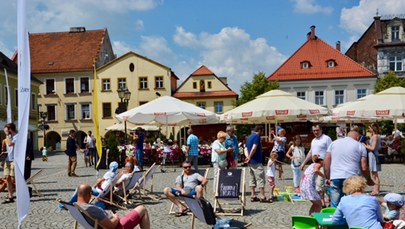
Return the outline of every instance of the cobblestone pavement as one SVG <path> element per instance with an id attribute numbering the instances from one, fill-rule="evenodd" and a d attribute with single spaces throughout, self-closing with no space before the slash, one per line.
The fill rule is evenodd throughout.
<path id="1" fill-rule="evenodd" d="M 33 165 L 33 174 L 40 169 L 44 170 L 42 174 L 37 180 L 39 189 L 43 196 L 39 197 L 33 197 L 31 200 L 30 214 L 24 222 L 23 228 L 72 228 L 74 222 L 69 213 L 65 211 L 59 210 L 55 201 L 57 197 L 64 199 L 68 199 L 79 183 L 85 183 L 94 184 L 96 177 L 96 171 L 92 168 L 85 168 L 84 161 L 79 155 L 77 173 L 80 177 L 76 178 L 67 176 L 66 168 L 67 158 L 63 153 L 57 153 L 49 157 L 48 162 L 43 162 L 39 159 L 34 160 Z M 307 202 L 295 203 L 285 202 L 263 203 L 250 203 L 249 190 L 247 190 L 247 201 L 245 213 L 244 217 L 239 217 L 232 216 L 235 225 L 242 228 L 246 223 L 253 223 L 249 228 L 291 228 L 291 215 L 306 215 L 311 205 Z M 167 229 L 182 228 L 190 228 L 191 216 L 176 217 L 168 214 L 170 203 L 165 197 L 158 201 L 146 201 L 145 205 L 149 211 L 151 220 L 152 228 L 163 228 Z M 392 192 L 404 193 L 405 179 L 402 178 L 405 171 L 405 166 L 401 164 L 383 164 L 383 172 L 381 176 L 383 192 L 394 191 Z M 154 175 L 154 188 L 155 193 L 163 197 L 162 191 L 164 187 L 173 185 L 176 176 L 181 173 L 181 168 L 176 168 L 178 172 L 173 172 L 174 167 L 170 167 L 166 173 L 159 172 Z M 0 228 L 17 228 L 16 203 L 10 204 L 0 204 Z M 292 184 L 292 174 L 289 166 L 285 164 L 284 168 L 285 174 L 283 180 L 276 180 L 276 186 L 283 190 L 285 186 Z M 207 198 L 213 203 L 212 184 L 207 187 L 208 194 Z M 211 228 L 197 221 L 195 228 Z M 210 183 L 212 179 L 213 170 L 211 169 L 208 176 Z M 6 193 L 0 193 L 0 200 L 6 198 Z M 126 211 L 120 210 L 116 213 L 123 216 Z M 104 174 L 105 170 L 101 170 L 100 175 Z M 248 181 L 249 175 L 246 176 Z M 369 187 L 368 191 L 372 191 Z"/>

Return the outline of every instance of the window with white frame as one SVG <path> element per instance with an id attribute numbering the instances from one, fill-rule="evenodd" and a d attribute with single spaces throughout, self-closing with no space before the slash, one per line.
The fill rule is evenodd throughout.
<path id="1" fill-rule="evenodd" d="M 393 56 L 389 57 L 389 69 L 392 71 L 402 71 L 403 67 L 402 66 L 402 60 L 403 60 L 402 56 Z"/>
<path id="2" fill-rule="evenodd" d="M 309 61 L 304 61 L 299 64 L 301 64 L 301 68 L 303 69 L 307 69 L 311 67 L 311 65 Z"/>
<path id="3" fill-rule="evenodd" d="M 65 93 L 67 94 L 71 94 L 75 92 L 74 85 L 74 78 L 66 78 L 65 81 Z"/>
<path id="4" fill-rule="evenodd" d="M 328 68 L 332 68 L 336 66 L 334 65 L 336 65 L 334 60 L 329 60 L 328 62 L 327 60 L 327 64 Z"/>
<path id="5" fill-rule="evenodd" d="M 91 119 L 90 104 L 82 104 L 81 107 L 81 119 L 83 120 L 87 120 Z"/>
<path id="6" fill-rule="evenodd" d="M 214 105 L 215 113 L 223 113 L 223 102 L 221 101 L 217 101 L 213 103 L 215 104 Z"/>
<path id="7" fill-rule="evenodd" d="M 75 104 L 66 104 L 66 120 L 69 121 L 74 120 L 76 119 L 75 112 Z"/>
<path id="8" fill-rule="evenodd" d="M 400 38 L 399 33 L 400 35 L 400 26 L 396 25 L 395 26 L 391 26 L 391 35 L 392 41 L 398 41 Z"/>
<path id="9" fill-rule="evenodd" d="M 156 76 L 155 79 L 155 87 L 156 89 L 160 89 L 164 88 L 163 81 L 163 76 Z"/>
<path id="10" fill-rule="evenodd" d="M 147 77 L 140 77 L 139 80 L 139 85 L 140 89 L 148 89 L 148 84 Z"/>
<path id="11" fill-rule="evenodd" d="M 196 105 L 201 108 L 204 109 L 206 109 L 206 103 L 204 102 L 197 102 Z"/>
<path id="12" fill-rule="evenodd" d="M 127 88 L 126 83 L 126 79 L 124 78 L 119 78 L 118 81 L 118 89 L 122 89 Z"/>
<path id="13" fill-rule="evenodd" d="M 344 103 L 344 90 L 335 90 L 335 105 L 341 104 Z"/>
<path id="14" fill-rule="evenodd" d="M 315 104 L 322 105 L 324 105 L 324 91 L 315 91 Z"/>
<path id="15" fill-rule="evenodd" d="M 357 99 L 364 97 L 367 95 L 367 89 L 357 89 Z"/>
<path id="16" fill-rule="evenodd" d="M 45 82 L 45 94 L 47 95 L 51 94 L 55 94 L 56 93 L 55 88 L 55 80 L 53 79 L 46 79 Z"/>
<path id="17" fill-rule="evenodd" d="M 37 98 L 36 94 L 32 93 L 31 96 L 31 109 L 35 111 L 37 108 Z"/>
<path id="18" fill-rule="evenodd" d="M 305 100 L 306 100 L 306 92 L 304 91 L 297 91 L 297 93 L 296 93 L 298 98 Z"/>
<path id="19" fill-rule="evenodd" d="M 111 83 L 110 79 L 103 79 L 102 82 L 102 90 L 105 91 L 111 91 Z"/>
<path id="20" fill-rule="evenodd" d="M 54 105 L 46 105 L 47 116 L 47 120 L 50 121 L 56 121 L 56 106 Z"/>
<path id="21" fill-rule="evenodd" d="M 80 87 L 81 93 L 86 93 L 90 92 L 89 82 L 89 78 L 87 77 L 82 77 L 84 78 L 80 78 Z"/>

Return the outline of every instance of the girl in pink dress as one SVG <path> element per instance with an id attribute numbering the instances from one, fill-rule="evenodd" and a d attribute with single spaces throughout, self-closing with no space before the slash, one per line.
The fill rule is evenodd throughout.
<path id="1" fill-rule="evenodd" d="M 320 170 L 320 169 L 323 165 L 323 159 L 319 158 L 319 156 L 315 154 L 312 158 L 313 162 L 310 166 L 307 167 L 302 178 L 300 186 L 301 195 L 302 199 L 309 200 L 312 202 L 312 206 L 309 210 L 309 215 L 310 215 L 314 212 L 320 212 L 322 208 L 322 204 L 320 195 L 319 194 L 316 190 L 316 180 L 317 176 L 321 176 L 324 177 L 324 176 Z"/>

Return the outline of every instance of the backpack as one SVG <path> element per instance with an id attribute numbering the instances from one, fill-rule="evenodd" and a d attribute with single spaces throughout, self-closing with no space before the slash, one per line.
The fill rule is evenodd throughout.
<path id="1" fill-rule="evenodd" d="M 211 225 L 215 225 L 216 223 L 216 217 L 212 206 L 210 202 L 204 198 L 202 196 L 199 200 L 201 204 L 201 207 L 203 211 L 205 220 L 206 220 L 206 224 Z"/>

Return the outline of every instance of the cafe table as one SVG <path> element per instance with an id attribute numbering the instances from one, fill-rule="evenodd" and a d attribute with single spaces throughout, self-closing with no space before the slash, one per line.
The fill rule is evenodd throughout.
<path id="1" fill-rule="evenodd" d="M 318 213 L 312 213 L 312 217 L 314 217 L 321 228 L 325 228 L 334 229 L 340 228 L 344 229 L 349 227 L 347 225 L 346 223 L 342 224 L 333 224 L 332 221 L 332 215 L 334 214 L 328 213 L 324 213 L 320 212 Z"/>

